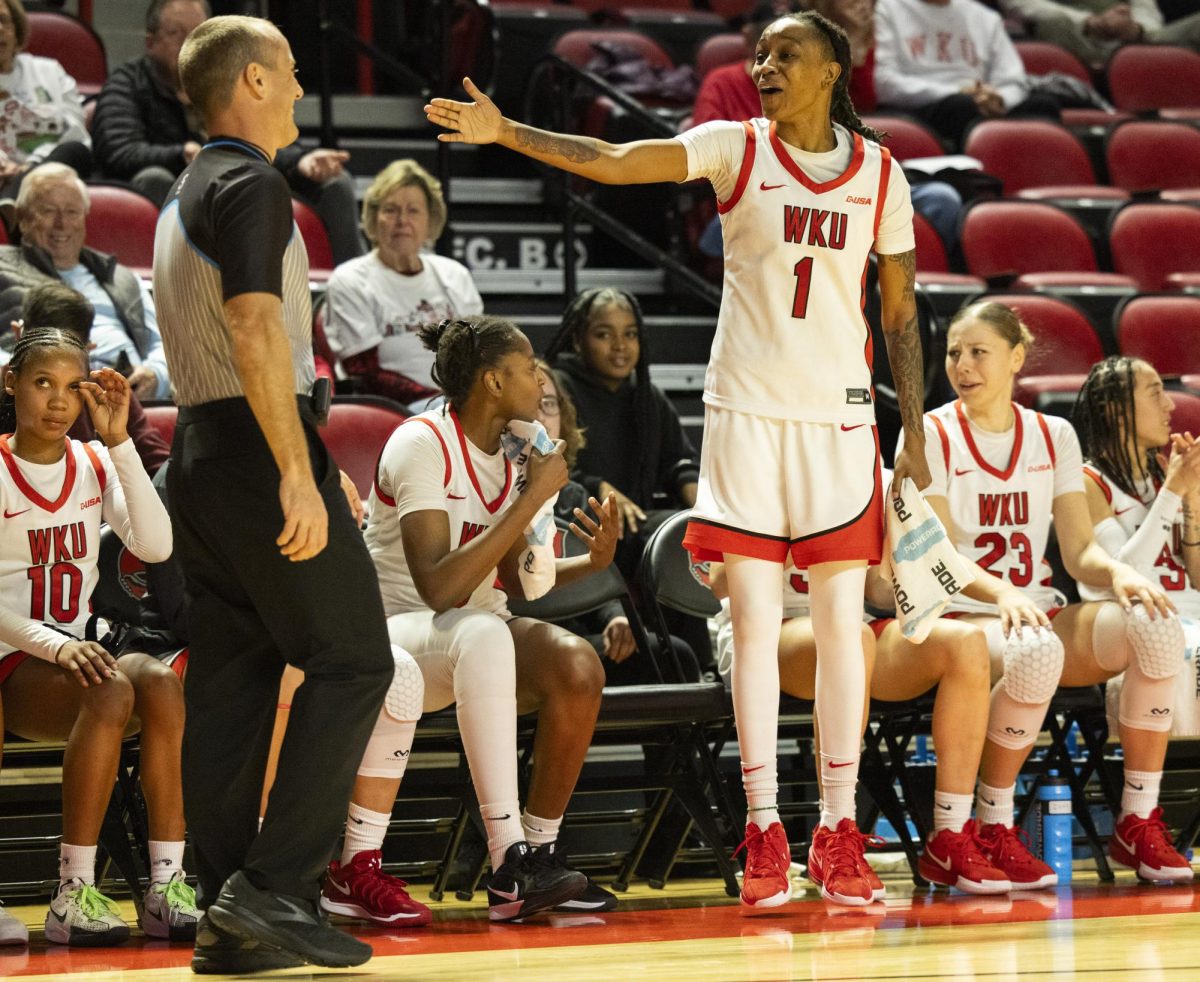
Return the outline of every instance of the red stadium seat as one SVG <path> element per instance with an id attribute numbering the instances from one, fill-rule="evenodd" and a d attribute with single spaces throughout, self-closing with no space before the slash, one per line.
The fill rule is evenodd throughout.
<path id="1" fill-rule="evenodd" d="M 1099 272 L 1093 246 L 1082 226 L 1071 215 L 1047 203 L 1006 200 L 977 202 L 967 210 L 963 220 L 961 243 L 968 271 L 992 282 L 1019 277 L 1014 285 L 1017 289 L 1071 285 L 1132 287 L 1134 282 L 1128 277 Z"/>
<path id="2" fill-rule="evenodd" d="M 867 114 L 862 117 L 863 123 L 886 134 L 882 142 L 897 160 L 901 161 L 919 157 L 940 156 L 946 152 L 938 137 L 924 124 L 916 120 L 901 116 Z"/>
<path id="3" fill-rule="evenodd" d="M 107 77 L 107 61 L 103 42 L 91 27 L 76 18 L 63 13 L 29 11 L 29 33 L 25 48 L 28 53 L 56 59 L 76 82 L 81 94 L 87 97 L 97 95 Z"/>
<path id="4" fill-rule="evenodd" d="M 1113 53 L 1106 67 L 1107 80 L 1112 99 L 1118 109 L 1136 113 L 1157 112 L 1167 109 L 1200 109 L 1200 54 L 1187 48 L 1167 45 L 1123 45 Z"/>
<path id="5" fill-rule="evenodd" d="M 322 297 L 322 301 L 315 304 L 313 314 L 312 335 L 314 359 L 317 376 L 328 377 L 331 381 L 336 379 L 335 366 L 338 360 L 329 342 L 324 329 L 324 316 L 326 305 Z"/>
<path id="6" fill-rule="evenodd" d="M 915 213 L 913 223 L 916 245 L 917 265 L 916 280 L 931 296 L 931 300 L 937 303 L 938 295 L 957 296 L 961 299 L 986 290 L 986 282 L 978 277 L 951 272 L 943 241 L 931 224 L 919 213 Z"/>
<path id="7" fill-rule="evenodd" d="M 365 502 L 373 484 L 376 465 L 383 447 L 391 433 L 408 415 L 401 406 L 387 399 L 371 396 L 338 396 L 333 402 L 328 424 L 320 431 L 322 438 L 340 468 L 350 476 Z"/>
<path id="8" fill-rule="evenodd" d="M 980 160 L 986 172 L 999 178 L 1003 183 L 1005 195 L 1034 199 L 1093 198 L 1129 199 L 1128 191 L 1098 185 L 1087 151 L 1077 137 L 1060 125 L 1042 120 L 1003 119 L 985 121 L 971 128 L 965 142 L 964 153 Z"/>
<path id="9" fill-rule="evenodd" d="M 1160 191 L 1164 189 L 1200 189 L 1200 130 L 1182 123 L 1151 121 L 1134 121 L 1125 123 L 1110 132 L 1106 141 L 1107 166 L 1111 182 L 1132 192 Z"/>
<path id="10" fill-rule="evenodd" d="M 320 281 L 328 278 L 335 265 L 327 232 L 323 223 L 315 211 L 305 203 L 293 198 L 292 203 L 293 216 L 303 238 L 308 256 L 311 279 Z"/>
<path id="11" fill-rule="evenodd" d="M 1178 375 L 1200 373 L 1200 297 L 1186 296 L 1139 296 L 1128 300 L 1118 309 L 1114 329 L 1119 350 L 1123 354 L 1141 358 L 1149 362 L 1162 374 Z"/>
<path id="12" fill-rule="evenodd" d="M 695 59 L 695 69 L 701 81 L 712 69 L 728 64 L 744 61 L 749 55 L 746 43 L 742 34 L 738 32 L 719 33 L 707 39 L 698 50 Z"/>
<path id="13" fill-rule="evenodd" d="M 1114 216 L 1109 229 L 1109 243 L 1115 270 L 1136 279 L 1140 291 L 1158 291 L 1184 285 L 1181 281 L 1172 282 L 1172 274 L 1200 274 L 1200 210 L 1183 204 L 1133 204 L 1125 207 Z"/>
<path id="14" fill-rule="evenodd" d="M 89 247 L 114 255 L 123 265 L 139 270 L 149 270 L 153 263 L 154 240 L 159 210 L 149 199 L 127 187 L 116 185 L 88 185 L 90 205 L 87 217 L 86 242 Z"/>
<path id="15" fill-rule="evenodd" d="M 1175 391 L 1168 391 L 1174 407 L 1171 418 L 1171 428 L 1173 432 L 1189 432 L 1195 436 L 1200 434 L 1200 398 L 1192 394 Z"/>
<path id="16" fill-rule="evenodd" d="M 583 68 L 597 56 L 597 50 L 594 46 L 598 41 L 628 46 L 638 52 L 653 67 L 669 69 L 675 67 L 667 53 L 653 40 L 640 32 L 625 30 L 586 29 L 569 31 L 558 39 L 553 48 L 553 53 L 574 65 Z"/>
<path id="17" fill-rule="evenodd" d="M 172 442 L 177 420 L 177 406 L 171 403 L 144 403 L 143 408 L 147 419 L 154 427 L 158 433 L 169 446 Z"/>
<path id="18" fill-rule="evenodd" d="M 1025 40 L 1015 42 L 1015 46 L 1026 70 L 1031 75 L 1041 75 L 1057 72 L 1072 76 L 1090 85 L 1093 81 L 1092 75 L 1085 65 L 1071 52 L 1055 44 L 1045 42 Z"/>
<path id="19" fill-rule="evenodd" d="M 1018 379 L 1015 391 L 1017 401 L 1032 407 L 1043 393 L 1067 393 L 1077 391 L 1093 365 L 1104 357 L 1102 344 L 1090 320 L 1078 306 L 1062 298 L 1037 294 L 1001 294 L 980 298 L 1001 303 L 1015 310 L 1034 335 L 1035 342 Z"/>

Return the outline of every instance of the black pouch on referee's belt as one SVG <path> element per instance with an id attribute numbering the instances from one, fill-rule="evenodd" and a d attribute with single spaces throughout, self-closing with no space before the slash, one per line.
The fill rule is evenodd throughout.
<path id="1" fill-rule="evenodd" d="M 98 636 L 100 619 L 103 615 L 99 613 L 93 613 L 86 623 L 84 640 L 98 642 L 114 659 L 118 659 L 123 655 L 130 652 L 144 653 L 157 658 L 168 652 L 178 651 L 182 645 L 167 632 L 151 629 L 138 624 L 129 624 L 122 621 L 108 621 L 109 629 L 103 636 Z"/>
<path id="2" fill-rule="evenodd" d="M 327 424 L 331 407 L 332 395 L 332 382 L 328 377 L 318 376 L 315 381 L 310 395 L 311 405 L 318 426 L 323 426 Z"/>

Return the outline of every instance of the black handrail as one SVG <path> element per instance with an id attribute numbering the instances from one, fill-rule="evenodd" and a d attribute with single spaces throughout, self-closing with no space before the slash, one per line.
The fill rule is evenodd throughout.
<path id="1" fill-rule="evenodd" d="M 701 298 L 719 307 L 722 290 L 698 274 L 679 259 L 638 234 L 612 215 L 571 190 L 572 174 L 557 169 L 563 203 L 564 302 L 568 302 L 577 292 L 575 215 L 582 212 L 591 223 L 649 262 L 663 268 L 668 275 Z M 557 55 L 549 54 L 538 61 L 532 70 L 525 102 L 527 119 L 536 85 L 541 79 L 558 85 L 556 129 L 564 130 L 571 116 L 572 86 L 568 82 L 581 82 L 595 93 L 608 98 L 645 126 L 657 137 L 671 138 L 676 134 L 675 128 L 626 93 L 620 91 L 598 75 L 582 69 Z M 546 165 L 537 164 L 544 174 L 549 177 L 553 170 Z"/>

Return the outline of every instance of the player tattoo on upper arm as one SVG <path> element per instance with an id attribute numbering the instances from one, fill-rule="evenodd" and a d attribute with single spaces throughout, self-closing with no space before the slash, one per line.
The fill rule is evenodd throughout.
<path id="1" fill-rule="evenodd" d="M 905 278 L 905 284 L 902 298 L 904 302 L 915 302 L 915 282 L 916 262 L 915 249 L 904 253 L 880 256 L 878 260 L 899 266 Z"/>
<path id="2" fill-rule="evenodd" d="M 549 156 L 557 156 L 576 163 L 585 163 L 593 161 L 601 156 L 594 139 L 557 135 L 525 126 L 520 126 L 516 128 L 515 141 L 518 147 L 529 149 L 535 152 Z"/>

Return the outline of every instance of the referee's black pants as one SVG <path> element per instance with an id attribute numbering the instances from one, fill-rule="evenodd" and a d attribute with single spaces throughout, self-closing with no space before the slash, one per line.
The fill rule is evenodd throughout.
<path id="1" fill-rule="evenodd" d="M 185 686 L 187 716 L 183 746 L 184 801 L 204 907 L 214 900 L 225 878 L 241 868 L 258 887 L 315 900 L 345 816 L 356 772 L 394 670 L 375 569 L 341 491 L 337 466 L 325 448 L 306 409 L 301 414 L 315 477 L 329 516 L 329 545 L 313 559 L 293 563 L 281 555 L 275 541 L 284 523 L 279 497 L 279 471 L 245 399 L 228 399 L 180 410 L 167 485 L 176 552 L 184 573 L 189 601 L 190 654 Z M 295 695 L 262 830 L 257 829 L 265 767 L 285 662 L 303 669 L 306 679 Z"/>

